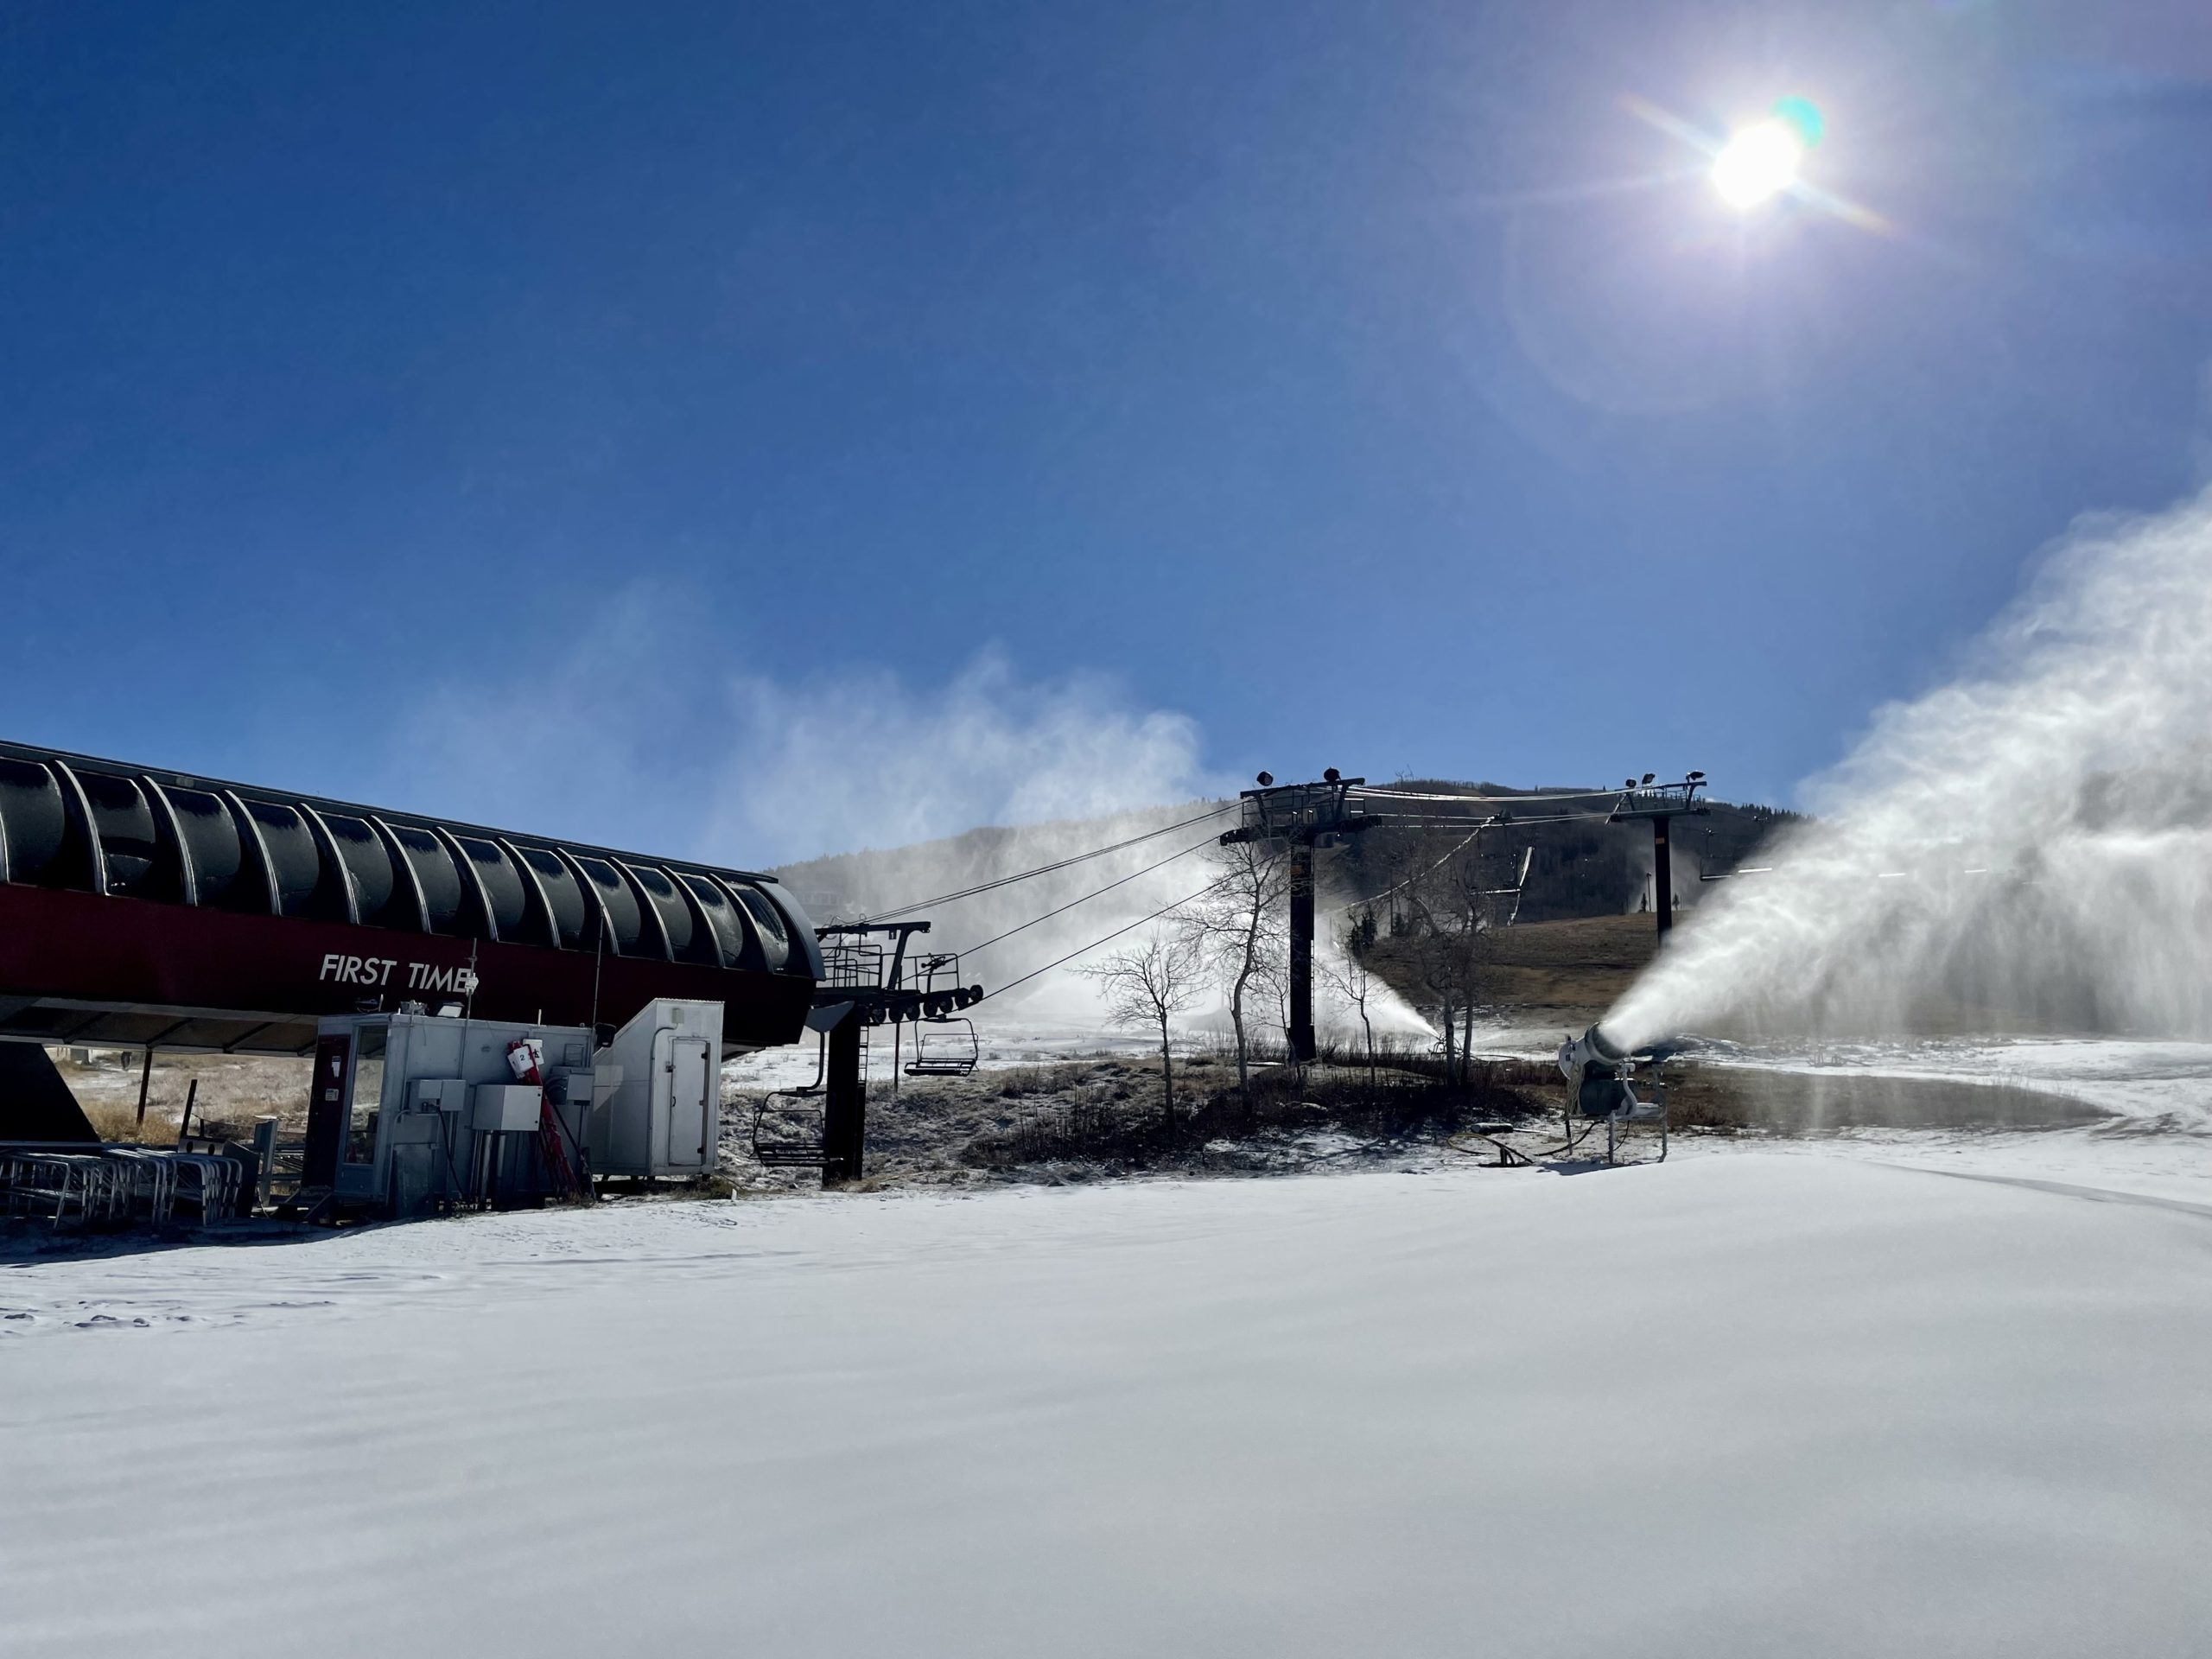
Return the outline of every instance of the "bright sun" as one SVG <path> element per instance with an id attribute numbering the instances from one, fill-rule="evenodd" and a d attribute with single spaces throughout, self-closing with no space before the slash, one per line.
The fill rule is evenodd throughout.
<path id="1" fill-rule="evenodd" d="M 1748 212 L 1790 186 L 1795 181 L 1806 149 L 1798 131 L 1786 120 L 1770 118 L 1735 131 L 1715 156 L 1711 175 L 1720 197 L 1732 208 Z"/>

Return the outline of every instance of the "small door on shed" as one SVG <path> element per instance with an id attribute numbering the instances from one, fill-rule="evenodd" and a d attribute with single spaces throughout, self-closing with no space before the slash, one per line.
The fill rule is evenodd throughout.
<path id="1" fill-rule="evenodd" d="M 710 1119 L 710 1090 L 715 1085 L 715 1069 L 709 1061 L 709 1044 L 702 1039 L 664 1033 L 666 1047 L 663 1077 L 668 1090 L 662 1116 L 664 1138 L 662 1148 L 664 1167 L 673 1169 L 701 1168 L 706 1164 Z"/>
<path id="2" fill-rule="evenodd" d="M 335 1186 L 339 1161 L 347 1125 L 346 1090 L 352 1046 L 351 1033 L 337 1033 L 321 1036 L 315 1053 L 302 1179 L 302 1186 Z"/>

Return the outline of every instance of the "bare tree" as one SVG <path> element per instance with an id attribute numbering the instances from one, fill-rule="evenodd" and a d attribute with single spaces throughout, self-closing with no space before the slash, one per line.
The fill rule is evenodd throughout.
<path id="1" fill-rule="evenodd" d="M 1076 970 L 1100 983 L 1109 1023 L 1126 1028 L 1156 1027 L 1162 1057 L 1164 1116 L 1171 1126 L 1174 1118 L 1170 1025 L 1173 1016 L 1189 1010 L 1204 990 L 1204 962 L 1197 937 L 1185 928 L 1154 931 L 1145 942 L 1110 954 Z"/>
<path id="2" fill-rule="evenodd" d="M 1255 999 L 1268 990 L 1285 939 L 1284 908 L 1288 894 L 1288 865 L 1280 849 L 1258 841 L 1230 843 L 1211 855 L 1219 878 L 1210 893 L 1190 910 L 1187 931 L 1226 995 L 1235 1040 L 1240 1096 L 1249 1101 L 1251 1011 Z"/>
<path id="3" fill-rule="evenodd" d="M 1371 913 L 1362 922 L 1338 930 L 1338 963 L 1319 964 L 1326 982 L 1358 1015 L 1363 1027 L 1370 1096 L 1377 1088 L 1377 1068 L 1370 1004 L 1376 992 L 1376 981 L 1366 956 L 1375 942 Z"/>
<path id="4" fill-rule="evenodd" d="M 1433 997 L 1441 1027 L 1446 1081 L 1464 1081 L 1471 1046 L 1481 976 L 1489 957 L 1498 892 L 1478 837 L 1466 837 L 1439 855 L 1433 836 L 1411 836 L 1400 854 L 1406 873 L 1395 893 L 1405 918 L 1399 949 L 1422 988 Z"/>

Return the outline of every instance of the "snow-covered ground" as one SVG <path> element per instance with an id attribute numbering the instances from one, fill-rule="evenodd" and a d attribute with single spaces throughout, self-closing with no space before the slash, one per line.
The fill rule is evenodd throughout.
<path id="1" fill-rule="evenodd" d="M 1062 1020 L 1040 1022 L 987 1017 L 976 1019 L 979 1070 L 992 1071 L 1060 1063 L 1097 1055 L 1157 1056 L 1157 1039 L 1142 1034 Z M 818 1041 L 811 1037 L 798 1045 L 756 1052 L 724 1065 L 724 1076 L 735 1088 L 747 1091 L 798 1087 L 813 1082 L 819 1065 Z M 871 1031 L 868 1069 L 873 1082 L 887 1084 L 896 1063 L 914 1058 L 915 1029 L 911 1024 L 901 1030 L 896 1045 L 888 1027 Z M 1179 1034 L 1179 1049 L 1211 1041 L 1207 1033 Z"/>
<path id="2" fill-rule="evenodd" d="M 2212 1205 L 2086 1200 L 2112 1190 L 2088 1137 L 2073 1136 L 2072 1192 L 2016 1182 L 2005 1136 L 1929 1155 L 1973 1180 L 1896 1166 L 1904 1143 L 1827 1138 L 1789 1155 L 1679 1156 L 1664 1166 L 1574 1175 L 1455 1167 L 1423 1173 L 657 1205 L 415 1224 L 282 1246 L 48 1261 L 0 1274 L 0 1652 L 647 1654 L 1771 1655 L 2195 1653 L 2212 1644 L 2203 1541 L 2212 1503 Z M 2205 1141 L 2142 1138 L 2182 1180 Z"/>

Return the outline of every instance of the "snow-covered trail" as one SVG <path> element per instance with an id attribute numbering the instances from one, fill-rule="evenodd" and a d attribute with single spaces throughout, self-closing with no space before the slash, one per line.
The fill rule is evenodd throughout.
<path id="1" fill-rule="evenodd" d="M 0 1650 L 12 1656 L 270 1653 L 1107 1655 L 2060 1655 L 2203 1651 L 2212 1631 L 2202 1533 L 2212 1488 L 2212 1217 L 1827 1157 L 1741 1155 L 1580 1177 L 1492 1171 L 623 1208 L 415 1225 L 296 1246 L 49 1262 L 0 1274 Z"/>

